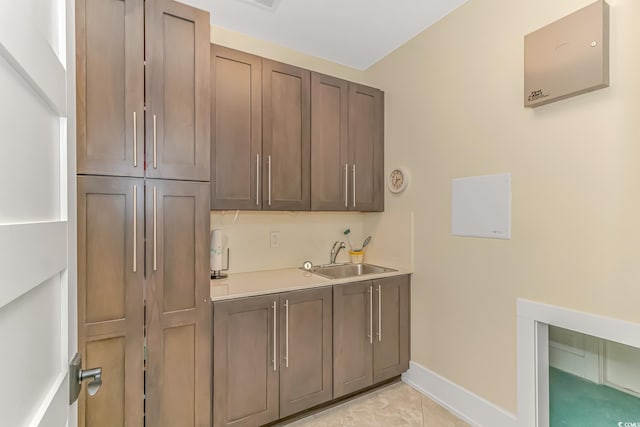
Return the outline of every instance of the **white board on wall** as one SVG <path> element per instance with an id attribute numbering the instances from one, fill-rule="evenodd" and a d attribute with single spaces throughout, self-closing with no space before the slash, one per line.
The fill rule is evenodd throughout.
<path id="1" fill-rule="evenodd" d="M 479 237 L 505 239 L 511 239 L 511 174 L 496 174 L 452 179 L 451 192 L 451 234 L 458 236 Z"/>

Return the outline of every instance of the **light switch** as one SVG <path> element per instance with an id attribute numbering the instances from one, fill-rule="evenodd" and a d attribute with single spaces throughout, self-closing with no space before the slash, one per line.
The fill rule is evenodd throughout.
<path id="1" fill-rule="evenodd" d="M 278 231 L 271 231 L 270 234 L 270 248 L 279 248 L 280 234 L 280 232 Z"/>

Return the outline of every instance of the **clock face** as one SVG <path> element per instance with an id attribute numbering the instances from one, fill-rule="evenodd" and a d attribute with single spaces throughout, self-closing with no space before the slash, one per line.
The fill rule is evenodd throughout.
<path id="1" fill-rule="evenodd" d="M 398 193 L 403 191 L 407 188 L 408 182 L 408 175 L 406 171 L 401 168 L 397 168 L 392 171 L 389 176 L 388 185 L 389 190 L 394 193 Z"/>

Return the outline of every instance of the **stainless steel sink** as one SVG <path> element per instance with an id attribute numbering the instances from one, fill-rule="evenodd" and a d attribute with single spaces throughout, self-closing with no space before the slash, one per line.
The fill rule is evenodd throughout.
<path id="1" fill-rule="evenodd" d="M 338 279 L 363 276 L 370 274 L 377 274 L 397 271 L 398 270 L 369 264 L 342 264 L 340 265 L 329 265 L 313 266 L 309 271 L 324 277 L 332 279 Z"/>

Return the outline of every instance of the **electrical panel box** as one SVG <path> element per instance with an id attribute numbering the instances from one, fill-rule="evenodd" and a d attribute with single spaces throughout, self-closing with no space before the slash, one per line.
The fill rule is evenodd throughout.
<path id="1" fill-rule="evenodd" d="M 535 107 L 609 86 L 609 6 L 604 0 L 600 0 L 588 6 L 525 36 L 524 43 L 524 107 Z"/>

